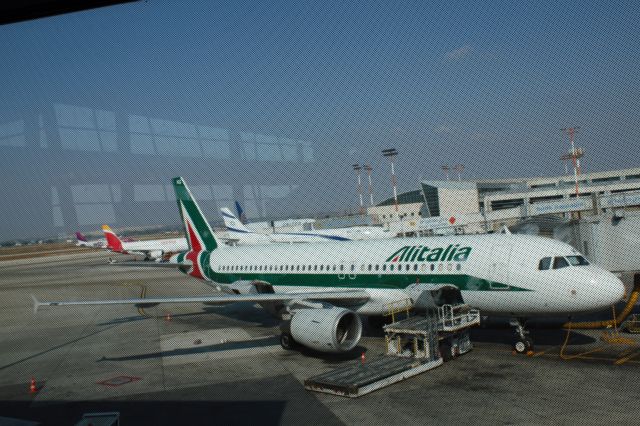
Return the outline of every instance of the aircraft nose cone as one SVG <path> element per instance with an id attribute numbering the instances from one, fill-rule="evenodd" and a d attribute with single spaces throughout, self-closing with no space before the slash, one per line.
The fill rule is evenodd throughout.
<path id="1" fill-rule="evenodd" d="M 615 281 L 611 282 L 611 286 L 616 290 L 612 291 L 614 299 L 614 303 L 616 303 L 623 299 L 626 293 L 626 290 L 624 285 L 621 280 L 616 277 L 614 277 Z"/>
<path id="2" fill-rule="evenodd" d="M 619 302 L 624 298 L 626 291 L 625 286 L 619 278 L 608 272 L 601 274 L 594 274 L 592 281 L 599 289 L 600 296 L 607 299 L 607 304 L 612 305 Z"/>

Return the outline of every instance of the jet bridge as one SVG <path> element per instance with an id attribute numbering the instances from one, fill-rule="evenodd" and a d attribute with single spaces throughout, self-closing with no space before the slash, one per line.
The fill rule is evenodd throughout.
<path id="1" fill-rule="evenodd" d="M 469 328 L 480 323 L 480 312 L 463 303 L 445 304 L 437 305 L 438 294 L 421 294 L 422 301 L 428 300 L 435 303 L 427 303 L 428 308 L 421 313 L 411 315 L 407 312 L 407 317 L 384 326 L 386 349 L 386 353 L 370 361 L 356 361 L 334 370 L 306 379 L 303 385 L 308 390 L 355 398 L 404 380 L 439 366 L 451 359 L 468 352 L 473 348 L 469 336 Z"/>

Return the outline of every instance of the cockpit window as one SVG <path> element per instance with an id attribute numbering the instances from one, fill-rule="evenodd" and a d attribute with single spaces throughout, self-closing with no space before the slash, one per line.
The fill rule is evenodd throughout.
<path id="1" fill-rule="evenodd" d="M 564 268 L 569 266 L 569 264 L 567 260 L 563 257 L 555 257 L 554 260 L 553 265 L 553 269 L 559 269 Z"/>
<path id="2" fill-rule="evenodd" d="M 551 263 L 551 257 L 544 257 L 546 258 L 542 258 L 539 263 L 539 270 L 546 270 L 550 269 Z"/>
<path id="3" fill-rule="evenodd" d="M 571 265 L 574 266 L 586 266 L 590 264 L 584 257 L 580 255 L 575 255 L 577 256 L 566 256 L 566 258 Z"/>

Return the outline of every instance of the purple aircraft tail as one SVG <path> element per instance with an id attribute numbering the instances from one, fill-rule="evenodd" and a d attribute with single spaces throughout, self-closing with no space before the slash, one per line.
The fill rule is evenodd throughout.
<path id="1" fill-rule="evenodd" d="M 76 232 L 75 234 L 77 238 L 78 241 L 86 242 L 88 241 L 84 235 L 80 232 Z"/>

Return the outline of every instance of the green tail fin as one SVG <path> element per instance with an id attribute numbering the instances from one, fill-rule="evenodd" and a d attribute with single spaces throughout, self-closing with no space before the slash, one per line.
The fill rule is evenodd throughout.
<path id="1" fill-rule="evenodd" d="M 185 233 L 190 249 L 196 251 L 206 250 L 207 251 L 212 251 L 219 247 L 220 245 L 214 235 L 213 231 L 197 203 L 193 198 L 191 193 L 182 177 L 176 177 L 172 179 L 173 185 L 176 195 L 178 207 L 185 227 Z"/>

